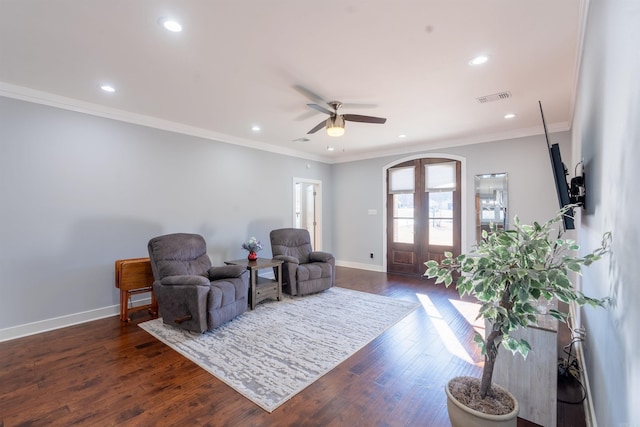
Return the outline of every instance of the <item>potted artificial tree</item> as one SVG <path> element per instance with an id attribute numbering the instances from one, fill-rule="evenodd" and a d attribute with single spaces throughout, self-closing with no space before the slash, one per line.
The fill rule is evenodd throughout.
<path id="1" fill-rule="evenodd" d="M 446 387 L 450 418 L 453 426 L 500 425 L 517 425 L 518 403 L 512 395 L 492 382 L 494 366 L 500 345 L 513 352 L 526 357 L 531 347 L 525 340 L 513 338 L 512 333 L 517 329 L 537 324 L 538 301 L 557 299 L 566 303 L 574 303 L 578 305 L 604 306 L 607 300 L 590 298 L 576 290 L 569 277 L 570 272 L 580 273 L 581 267 L 589 265 L 607 253 L 611 237 L 610 233 L 605 233 L 600 247 L 585 256 L 576 255 L 579 248 L 573 241 L 564 239 L 561 222 L 571 206 L 560 210 L 554 218 L 543 224 L 522 225 L 516 215 L 513 230 L 498 230 L 492 226 L 490 232 L 483 231 L 482 239 L 468 255 L 462 254 L 456 257 L 447 252 L 443 261 L 427 261 L 425 276 L 436 279 L 436 283 L 444 283 L 447 287 L 454 282 L 454 276 L 458 276 L 455 285 L 461 296 L 468 295 L 475 297 L 480 303 L 479 316 L 487 323 L 486 338 L 476 332 L 474 340 L 479 346 L 484 357 L 484 366 L 481 378 L 459 377 L 452 379 Z M 549 310 L 548 314 L 561 321 L 566 321 L 568 314 L 555 310 Z M 469 415 L 478 416 L 489 421 L 485 424 L 481 421 L 460 421 L 459 417 Z M 498 403 L 491 409 L 493 402 Z"/>

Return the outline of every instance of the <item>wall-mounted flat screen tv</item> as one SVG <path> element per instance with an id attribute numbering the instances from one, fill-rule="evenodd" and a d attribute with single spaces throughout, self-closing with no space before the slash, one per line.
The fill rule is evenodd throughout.
<path id="1" fill-rule="evenodd" d="M 562 160 L 559 145 L 555 143 L 551 145 L 541 103 L 539 100 L 540 109 L 544 130 L 545 136 L 555 183 L 559 206 L 561 208 L 571 204 L 569 189 L 567 179 L 568 171 Z M 574 213 L 573 209 L 569 209 L 563 218 L 564 230 L 575 229 L 574 218 Z"/>

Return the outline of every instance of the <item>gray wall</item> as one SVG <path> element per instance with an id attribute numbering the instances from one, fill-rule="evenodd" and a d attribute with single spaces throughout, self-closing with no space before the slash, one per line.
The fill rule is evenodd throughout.
<path id="1" fill-rule="evenodd" d="M 425 150 L 414 154 L 388 157 L 338 164 L 333 167 L 335 186 L 335 203 L 334 246 L 337 258 L 344 265 L 379 270 L 383 268 L 383 242 L 386 237 L 383 228 L 386 201 L 383 192 L 384 168 L 408 158 L 454 155 L 463 158 L 466 165 L 464 209 L 466 209 L 466 221 L 463 225 L 467 238 L 465 251 L 475 243 L 474 192 L 474 177 L 478 174 L 507 172 L 509 184 L 509 222 L 517 214 L 522 222 L 543 221 L 552 217 L 559 207 L 545 138 L 541 135 L 431 151 Z M 564 162 L 571 165 L 571 135 L 568 131 L 551 134 L 552 142 L 560 144 Z M 376 209 L 377 215 L 369 215 L 369 209 Z M 373 260 L 368 257 L 372 251 L 375 256 Z"/>
<path id="2" fill-rule="evenodd" d="M 586 293 L 601 297 L 612 297 L 612 305 L 608 310 L 584 309 L 581 314 L 588 338 L 584 347 L 590 386 L 598 425 L 615 427 L 639 425 L 640 407 L 637 392 L 640 388 L 640 264 L 637 259 L 640 246 L 640 227 L 634 213 L 640 210 L 637 169 L 640 162 L 640 29 L 640 2 L 594 0 L 590 5 L 577 98 L 573 134 L 575 151 L 584 158 L 586 167 L 588 206 L 578 231 L 579 242 L 584 249 L 596 246 L 604 231 L 613 231 L 613 250 L 610 260 L 597 264 L 585 271 L 581 285 Z"/>
<path id="3" fill-rule="evenodd" d="M 268 233 L 271 229 L 292 224 L 292 176 L 323 181 L 323 249 L 333 251 L 340 264 L 381 271 L 383 263 L 384 167 L 409 156 L 404 155 L 332 165 L 324 164 L 16 100 L 0 97 L 0 289 L 6 297 L 0 301 L 0 330 L 117 305 L 119 296 L 114 286 L 113 262 L 117 259 L 146 256 L 146 241 L 156 235 L 174 232 L 196 232 L 205 236 L 213 263 L 219 265 L 226 259 L 245 256 L 239 245 L 253 234 L 267 244 L 264 252 L 269 254 Z M 544 138 L 539 136 L 448 149 L 437 152 L 466 158 L 468 247 L 473 243 L 473 175 L 492 172 L 509 172 L 510 216 L 518 212 L 524 221 L 548 217 L 554 211 L 556 202 Z M 570 144 L 569 133 L 553 134 L 554 143 Z"/>
<path id="4" fill-rule="evenodd" d="M 293 176 L 322 180 L 325 197 L 332 195 L 331 167 L 325 164 L 145 127 L 7 98 L 0 97 L 0 299 L 0 329 L 113 306 L 120 302 L 114 284 L 114 260 L 147 256 L 146 243 L 152 236 L 174 232 L 194 232 L 204 235 L 214 265 L 247 255 L 239 246 L 252 235 L 267 244 L 264 254 L 272 255 L 268 243 L 270 229 L 292 226 L 292 180 Z M 323 203 L 323 248 L 332 250 L 330 202 Z"/>

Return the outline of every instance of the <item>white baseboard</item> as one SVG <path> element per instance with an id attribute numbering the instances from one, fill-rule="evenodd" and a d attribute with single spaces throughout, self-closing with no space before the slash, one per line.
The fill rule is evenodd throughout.
<path id="1" fill-rule="evenodd" d="M 356 263 L 347 261 L 340 261 L 336 260 L 336 266 L 352 268 L 370 271 L 381 272 L 385 271 L 381 265 L 376 265 L 360 263 Z"/>
<path id="2" fill-rule="evenodd" d="M 591 392 L 589 379 L 581 344 L 579 341 L 575 346 L 576 355 L 580 366 L 581 367 L 580 372 L 581 377 L 580 380 L 584 386 L 586 395 L 584 406 L 586 427 L 597 427 L 597 421 L 595 417 L 595 409 L 593 405 L 593 401 Z M 577 313 L 575 304 L 570 304 L 570 314 L 572 319 L 576 319 L 581 320 Z M 573 328 L 582 326 L 574 324 Z"/>
<path id="3" fill-rule="evenodd" d="M 581 374 L 581 380 L 585 388 L 586 394 L 586 398 L 584 404 L 586 427 L 597 427 L 597 422 L 595 416 L 595 409 L 593 406 L 593 401 L 590 387 L 588 374 L 585 363 L 584 356 L 580 343 L 575 346 L 577 358 L 582 369 L 580 370 Z"/>
<path id="4" fill-rule="evenodd" d="M 53 330 L 108 317 L 119 315 L 119 305 L 105 307 L 34 322 L 2 329 L 0 329 L 0 342 L 6 341 Z M 368 264 L 343 261 L 336 261 L 337 266 L 345 267 L 378 272 L 383 272 L 382 266 Z M 133 301 L 133 306 L 145 305 L 150 303 L 150 298 L 144 298 Z M 274 279 L 273 270 L 261 272 L 260 277 Z"/>
<path id="5" fill-rule="evenodd" d="M 53 330 L 91 321 L 113 316 L 119 316 L 120 310 L 120 305 L 115 305 L 106 307 L 43 320 L 2 329 L 0 329 L 0 342 L 6 341 Z M 133 301 L 133 306 L 136 307 L 142 305 L 150 304 L 150 298 L 145 298 Z"/>

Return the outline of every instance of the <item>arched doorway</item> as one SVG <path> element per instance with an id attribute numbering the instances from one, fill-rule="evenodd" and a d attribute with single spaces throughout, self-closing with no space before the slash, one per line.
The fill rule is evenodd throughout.
<path id="1" fill-rule="evenodd" d="M 439 260 L 444 258 L 445 251 L 460 254 L 462 242 L 462 196 L 463 190 L 462 176 L 463 164 L 462 159 L 444 155 L 415 158 L 398 162 L 387 167 L 385 175 L 386 192 L 386 271 L 394 273 L 412 274 L 419 275 L 424 273 L 424 262 L 431 259 Z"/>

